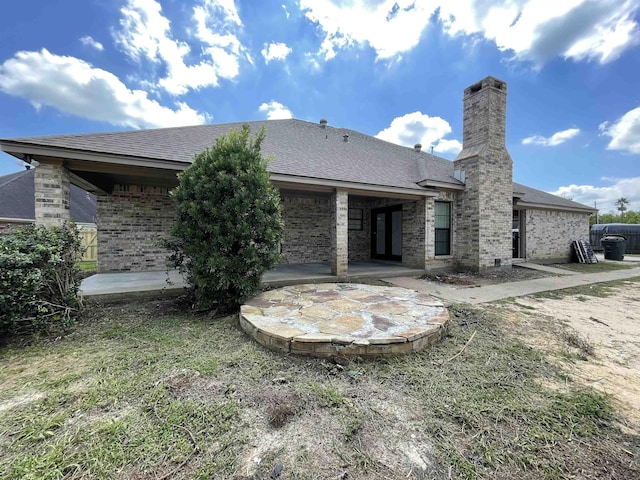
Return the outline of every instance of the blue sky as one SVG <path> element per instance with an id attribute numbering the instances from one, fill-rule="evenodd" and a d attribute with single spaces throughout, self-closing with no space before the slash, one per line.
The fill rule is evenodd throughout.
<path id="1" fill-rule="evenodd" d="M 325 117 L 332 126 L 350 128 L 407 146 L 419 143 L 452 160 L 459 150 L 462 133 L 462 90 L 490 74 L 508 82 L 507 146 L 514 161 L 514 181 L 600 207 L 605 213 L 614 209 L 613 202 L 622 195 L 631 201 L 630 209 L 640 209 L 640 4 L 635 0 L 456 0 L 281 0 L 276 2 L 249 0 L 49 0 L 23 0 L 2 5 L 4 22 L 0 30 L 0 138 L 103 131 L 292 117 L 315 122 Z M 0 175 L 21 169 L 14 158 L 0 153 Z"/>

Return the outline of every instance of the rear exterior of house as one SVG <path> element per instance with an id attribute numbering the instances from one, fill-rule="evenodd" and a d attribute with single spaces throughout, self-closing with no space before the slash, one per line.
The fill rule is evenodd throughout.
<path id="1" fill-rule="evenodd" d="M 465 90 L 463 99 L 464 111 L 463 149 L 454 162 L 421 151 L 420 145 L 410 148 L 394 145 L 355 131 L 295 120 L 251 122 L 252 132 L 266 126 L 263 154 L 274 157 L 269 166 L 272 182 L 281 194 L 285 231 L 282 247 L 283 260 L 288 263 L 330 262 L 334 276 L 346 278 L 350 261 L 370 259 L 395 262 L 418 269 L 458 267 L 475 270 L 510 267 L 515 257 L 535 261 L 569 260 L 571 240 L 588 237 L 591 208 L 512 182 L 512 160 L 506 148 L 506 83 L 490 76 Z M 1 149 L 26 161 L 37 160 L 35 202 L 37 223 L 56 224 L 69 217 L 68 199 L 70 183 L 97 193 L 98 265 L 99 272 L 164 270 L 167 256 L 157 239 L 168 234 L 175 214 L 169 191 L 178 184 L 177 174 L 189 166 L 192 157 L 240 123 L 139 131 L 0 140 Z"/>

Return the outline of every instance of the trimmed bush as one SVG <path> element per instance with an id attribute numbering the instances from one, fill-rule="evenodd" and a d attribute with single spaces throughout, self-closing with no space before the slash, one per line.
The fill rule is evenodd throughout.
<path id="1" fill-rule="evenodd" d="M 79 308 L 78 290 L 80 283 L 76 263 L 82 256 L 80 237 L 74 224 L 61 227 L 25 226 L 0 237 L 0 331 L 4 335 L 42 331 L 54 326 L 68 327 L 75 319 Z"/>
<path id="2" fill-rule="evenodd" d="M 272 187 L 266 167 L 268 162 L 261 154 L 260 149 L 265 133 L 263 128 L 254 138 L 250 137 L 249 126 L 245 124 L 240 131 L 234 129 L 225 137 L 218 138 L 214 146 L 197 155 L 191 166 L 181 174 L 179 186 L 171 192 L 178 212 L 171 233 L 174 238 L 166 243 L 171 253 L 172 264 L 185 270 L 198 308 L 232 309 L 254 293 L 259 286 L 262 274 L 276 264 L 280 257 L 278 250 L 283 231 L 279 193 Z"/>

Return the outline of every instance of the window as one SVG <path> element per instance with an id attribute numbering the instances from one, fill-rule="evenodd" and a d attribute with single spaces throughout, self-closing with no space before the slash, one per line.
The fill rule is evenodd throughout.
<path id="1" fill-rule="evenodd" d="M 448 202 L 435 202 L 435 255 L 451 255 L 451 204 Z"/>
<path id="2" fill-rule="evenodd" d="M 353 208 L 349 208 L 348 213 L 348 230 L 363 230 L 363 209 Z"/>

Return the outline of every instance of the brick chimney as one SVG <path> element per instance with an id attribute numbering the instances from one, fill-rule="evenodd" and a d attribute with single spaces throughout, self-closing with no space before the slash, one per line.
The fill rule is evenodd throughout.
<path id="1" fill-rule="evenodd" d="M 461 267 L 477 270 L 498 267 L 510 267 L 512 262 L 512 241 L 511 237 L 513 201 L 512 161 L 505 144 L 506 126 L 506 108 L 507 86 L 505 82 L 490 76 L 465 89 L 463 99 L 463 149 L 454 162 L 454 169 L 464 171 L 465 190 L 457 196 L 455 212 L 457 224 L 454 254 L 456 261 Z"/>

